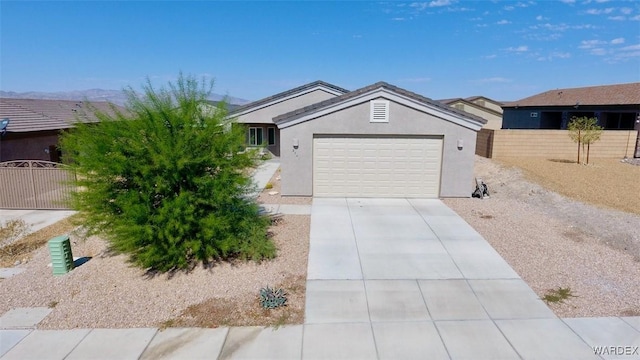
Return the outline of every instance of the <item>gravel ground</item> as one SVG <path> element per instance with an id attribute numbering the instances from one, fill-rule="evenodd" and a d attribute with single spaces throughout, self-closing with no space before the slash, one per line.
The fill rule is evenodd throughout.
<path id="1" fill-rule="evenodd" d="M 125 255 L 109 255 L 106 242 L 97 237 L 81 240 L 77 237 L 71 236 L 74 256 L 81 257 L 85 256 L 93 258 L 64 276 L 53 277 L 47 248 L 43 247 L 35 253 L 31 261 L 21 266 L 26 268 L 25 272 L 0 282 L 0 315 L 14 307 L 47 306 L 53 308 L 52 313 L 37 327 L 41 329 L 107 328 L 149 327 L 178 325 L 188 323 L 216 326 L 228 324 L 243 325 L 263 325 L 289 323 L 303 323 L 304 298 L 308 251 L 310 216 L 286 215 L 271 229 L 279 253 L 275 259 L 260 263 L 250 262 L 222 263 L 210 269 L 197 268 L 189 273 L 178 273 L 171 277 L 164 275 L 148 277 L 143 270 L 129 266 Z M 284 287 L 290 294 L 286 314 L 258 312 L 258 289 L 267 286 Z M 201 309 L 208 304 L 235 304 L 236 316 L 217 319 L 193 319 L 194 309 Z M 188 321 L 182 321 L 182 317 L 189 317 Z M 249 319 L 244 314 L 254 314 Z"/>
<path id="2" fill-rule="evenodd" d="M 270 189 L 263 191 L 257 199 L 259 203 L 266 204 L 281 204 L 304 205 L 312 205 L 312 197 L 306 197 L 284 196 L 281 195 L 280 167 L 275 173 L 269 182 L 273 187 Z M 275 193 L 275 195 L 271 195 L 268 193 Z"/>
<path id="3" fill-rule="evenodd" d="M 551 289 L 570 288 L 575 296 L 560 303 L 553 303 L 549 305 L 559 317 L 622 316 L 640 316 L 640 216 L 577 202 L 552 192 L 524 179 L 522 173 L 518 169 L 504 167 L 489 159 L 476 157 L 475 173 L 487 183 L 491 194 L 491 199 L 445 199 L 444 202 L 458 213 L 484 237 L 531 287 L 541 298 Z"/>

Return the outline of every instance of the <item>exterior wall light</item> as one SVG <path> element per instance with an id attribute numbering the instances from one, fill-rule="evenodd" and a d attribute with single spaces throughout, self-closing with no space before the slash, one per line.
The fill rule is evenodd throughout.
<path id="1" fill-rule="evenodd" d="M 464 145 L 463 141 L 462 139 L 458 139 L 457 142 L 457 146 L 458 150 L 462 150 Z"/>

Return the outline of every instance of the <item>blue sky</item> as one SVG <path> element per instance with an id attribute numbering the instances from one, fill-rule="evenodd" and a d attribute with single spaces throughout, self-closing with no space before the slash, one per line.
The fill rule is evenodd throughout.
<path id="1" fill-rule="evenodd" d="M 92 1 L 4 1 L 0 1 L 0 91 L 65 91 L 95 88 L 118 89 L 128 86 L 137 88 L 148 78 L 158 86 L 174 80 L 180 72 L 215 79 L 214 92 L 254 100 L 316 80 L 322 80 L 352 90 L 381 80 L 434 99 L 482 95 L 499 100 L 515 100 L 551 89 L 640 81 L 640 2 L 595 0 L 533 1 L 471 1 L 437 0 L 421 2 L 381 1 L 296 1 L 263 2 Z"/>

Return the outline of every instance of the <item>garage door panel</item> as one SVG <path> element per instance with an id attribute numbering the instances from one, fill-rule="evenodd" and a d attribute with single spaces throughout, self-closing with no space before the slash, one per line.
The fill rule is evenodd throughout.
<path id="1" fill-rule="evenodd" d="M 314 139 L 314 162 L 313 166 L 314 196 L 350 196 L 373 197 L 439 197 L 442 150 L 442 138 L 370 137 L 322 137 Z"/>

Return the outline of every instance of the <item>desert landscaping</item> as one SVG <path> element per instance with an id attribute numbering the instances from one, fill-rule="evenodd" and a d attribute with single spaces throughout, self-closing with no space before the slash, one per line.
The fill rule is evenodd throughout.
<path id="1" fill-rule="evenodd" d="M 499 161 L 476 157 L 475 174 L 488 184 L 491 197 L 487 199 L 464 198 L 442 200 L 480 232 L 542 299 L 551 289 L 568 288 L 572 296 L 562 302 L 548 303 L 559 317 L 622 316 L 640 316 L 640 220 L 637 197 L 640 167 L 614 160 L 596 160 L 589 166 L 539 159 L 507 159 Z M 309 215 L 284 215 L 274 220 L 270 230 L 279 253 L 275 259 L 258 263 L 219 263 L 210 268 L 198 267 L 189 272 L 154 275 L 129 265 L 126 256 L 110 253 L 105 241 L 96 236 L 83 240 L 76 231 L 71 236 L 74 256 L 92 258 L 65 276 L 54 277 L 49 266 L 50 259 L 45 244 L 47 239 L 70 229 L 70 224 L 61 222 L 15 242 L 10 255 L 5 249 L 0 250 L 1 266 L 11 266 L 18 258 L 24 273 L 0 281 L 0 314 L 16 307 L 50 307 L 54 310 L 38 327 L 42 329 L 156 327 L 194 326 L 207 327 L 242 325 L 278 325 L 303 323 L 310 220 Z M 311 204 L 311 198 L 280 197 L 279 171 L 275 173 L 268 187 L 257 200 L 264 204 Z M 261 309 L 258 299 L 259 290 L 266 286 L 284 288 L 288 295 L 287 307 L 272 310 Z M 30 253 L 24 241 L 39 244 L 39 248 Z M 553 190 L 584 201 L 579 201 L 560 195 Z M 585 180 L 597 176 L 603 181 Z M 599 192 L 593 194 L 594 183 Z"/>
<path id="2" fill-rule="evenodd" d="M 491 199 L 444 199 L 445 203 L 459 214 L 482 235 L 532 288 L 542 298 L 552 289 L 569 288 L 574 296 L 562 302 L 548 304 L 559 317 L 625 316 L 636 316 L 640 315 L 640 218 L 638 210 L 640 167 L 613 159 L 597 159 L 590 165 L 579 165 L 574 162 L 532 158 L 495 160 L 476 157 L 475 174 L 489 185 Z M 567 194 L 570 198 L 560 195 L 552 190 Z M 624 212 L 619 209 L 637 212 Z"/>

